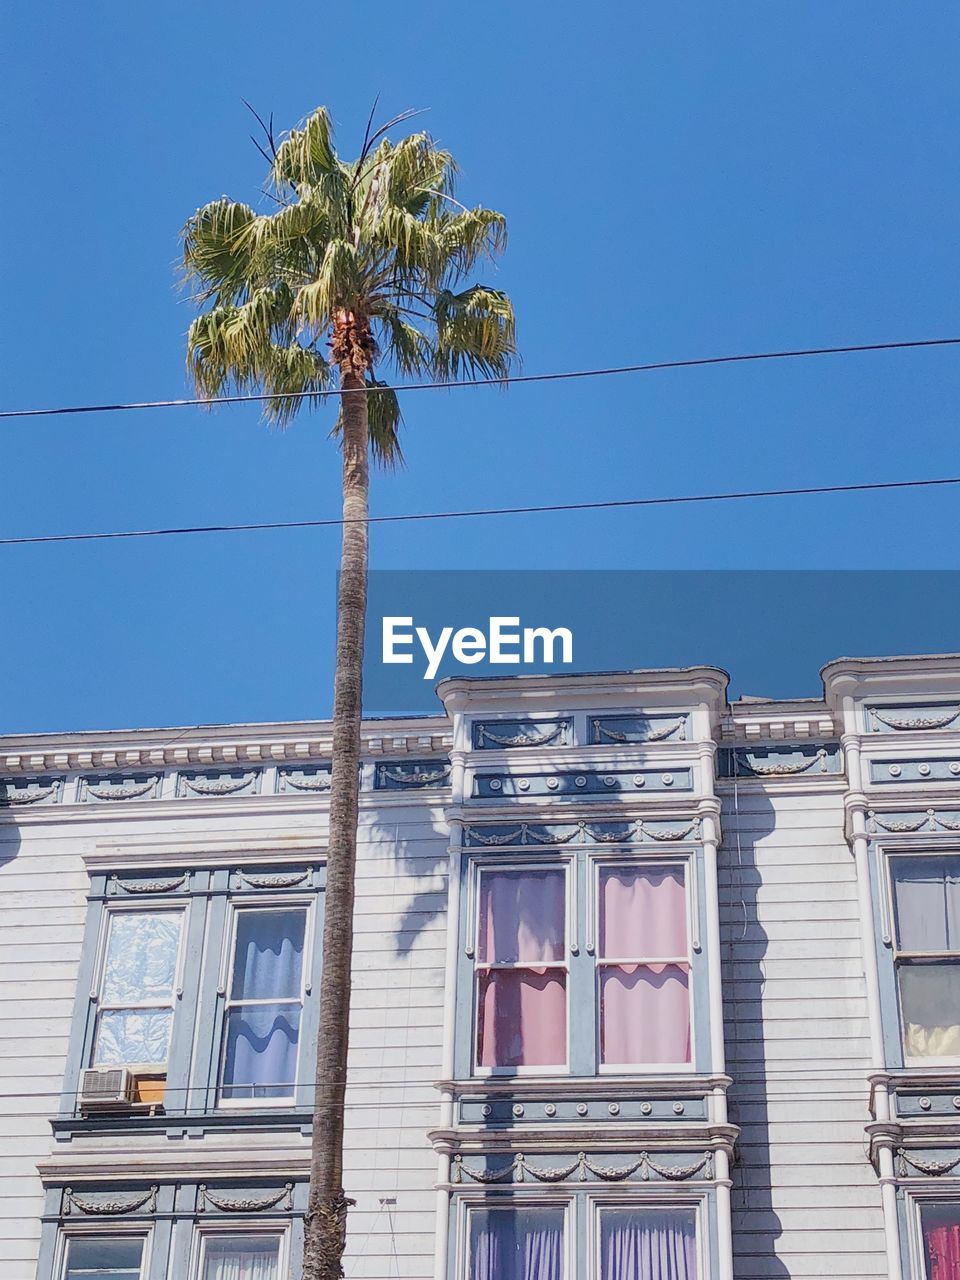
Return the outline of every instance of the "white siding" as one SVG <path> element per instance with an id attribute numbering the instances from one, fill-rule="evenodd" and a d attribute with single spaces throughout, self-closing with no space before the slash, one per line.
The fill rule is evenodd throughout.
<path id="1" fill-rule="evenodd" d="M 737 801 L 725 794 L 720 881 L 727 1068 L 735 1083 L 730 1093 L 731 1121 L 742 1126 L 732 1190 L 736 1280 L 773 1280 L 777 1277 L 886 1280 L 879 1186 L 863 1148 L 868 1096 L 869 1042 L 853 858 L 843 837 L 842 795 L 798 789 L 795 795 L 742 786 Z"/>

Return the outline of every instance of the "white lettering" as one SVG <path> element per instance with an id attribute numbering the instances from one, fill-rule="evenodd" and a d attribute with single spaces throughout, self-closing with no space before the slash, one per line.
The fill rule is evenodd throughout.
<path id="1" fill-rule="evenodd" d="M 395 648 L 399 644 L 412 644 L 413 638 L 412 632 L 398 633 L 397 626 L 412 626 L 413 617 L 386 617 L 382 618 L 382 661 L 386 664 L 413 664 L 413 653 L 398 653 Z"/>
<path id="2" fill-rule="evenodd" d="M 453 627 L 444 627 L 441 631 L 436 647 L 432 645 L 428 631 L 422 627 L 416 627 L 416 635 L 420 641 L 428 660 L 428 665 L 423 678 L 427 680 L 434 678 L 436 674 L 450 638 L 453 633 Z"/>
<path id="3" fill-rule="evenodd" d="M 466 627 L 459 630 L 454 637 L 452 649 L 455 659 L 461 663 L 471 665 L 481 662 L 485 655 L 487 642 L 483 632 L 475 628 Z"/>
<path id="4" fill-rule="evenodd" d="M 500 664 L 519 664 L 520 660 L 519 648 L 520 642 L 520 636 L 519 631 L 508 632 L 503 629 L 509 627 L 519 627 L 520 617 L 497 617 L 489 618 L 490 638 L 490 648 L 489 659 L 491 663 Z M 503 645 L 518 646 L 518 651 L 514 653 L 504 651 Z"/>
<path id="5" fill-rule="evenodd" d="M 525 663 L 533 663 L 537 661 L 536 657 L 535 640 L 542 640 L 543 662 L 548 665 L 554 663 L 554 643 L 559 638 L 562 648 L 560 661 L 570 664 L 573 660 L 573 640 L 572 633 L 569 629 L 561 627 L 553 630 L 546 628 L 525 628 L 523 634 L 523 659 Z"/>

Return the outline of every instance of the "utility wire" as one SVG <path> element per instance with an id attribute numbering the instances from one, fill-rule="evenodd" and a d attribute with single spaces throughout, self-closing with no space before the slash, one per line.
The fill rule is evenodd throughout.
<path id="1" fill-rule="evenodd" d="M 371 524 L 427 521 L 532 514 L 663 506 L 767 498 L 897 490 L 960 485 L 959 477 L 951 477 L 742 491 L 553 504 L 370 516 L 365 523 Z M 327 519 L 154 528 L 150 529 L 12 537 L 0 538 L 0 546 L 8 546 L 186 535 L 332 527 L 340 527 L 349 523 L 364 523 L 362 519 L 327 518 Z"/>
<path id="2" fill-rule="evenodd" d="M 540 383 L 739 363 L 960 345 L 960 337 L 941 338 L 760 352 L 653 362 L 615 367 L 525 375 L 515 375 L 502 378 L 479 378 L 459 380 L 454 382 L 434 381 L 382 387 L 377 389 L 399 392 Z M 27 418 L 127 411 L 267 402 L 281 400 L 336 397 L 353 394 L 367 394 L 367 387 L 281 393 L 261 393 L 189 398 L 0 411 L 0 419 Z"/>

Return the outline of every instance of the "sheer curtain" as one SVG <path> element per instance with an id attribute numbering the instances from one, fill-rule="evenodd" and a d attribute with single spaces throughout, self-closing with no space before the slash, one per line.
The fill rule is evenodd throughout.
<path id="1" fill-rule="evenodd" d="M 560 1208 L 518 1209 L 472 1210 L 470 1221 L 470 1280 L 563 1280 L 563 1233 L 564 1211 Z"/>
<path id="2" fill-rule="evenodd" d="M 606 1210 L 601 1213 L 601 1280 L 697 1280 L 695 1215 L 693 1211 L 677 1212 L 661 1212 L 641 1210 Z"/>
<path id="3" fill-rule="evenodd" d="M 566 969 L 545 967 L 545 962 L 565 960 L 566 876 L 562 869 L 547 869 L 484 871 L 480 877 L 477 959 L 480 965 L 517 966 L 506 968 L 481 968 L 478 977 L 478 1064 L 485 1067 L 506 1067 L 560 1065 L 567 1060 Z"/>
<path id="4" fill-rule="evenodd" d="M 203 1280 L 278 1280 L 279 1239 L 275 1237 L 252 1237 L 246 1240 L 239 1239 L 211 1240 L 207 1242 L 204 1258 Z"/>
<path id="5" fill-rule="evenodd" d="M 942 959 L 931 961 L 900 959 L 897 964 L 905 1054 L 910 1059 L 960 1056 L 960 864 L 957 859 L 933 858 L 895 858 L 891 860 L 898 952 L 958 952 L 957 960 Z"/>
<path id="6" fill-rule="evenodd" d="M 685 1063 L 690 1060 L 689 974 L 687 962 L 687 910 L 683 870 L 679 867 L 665 868 L 636 866 L 603 868 L 600 876 L 600 940 L 601 1058 L 605 1064 Z"/>

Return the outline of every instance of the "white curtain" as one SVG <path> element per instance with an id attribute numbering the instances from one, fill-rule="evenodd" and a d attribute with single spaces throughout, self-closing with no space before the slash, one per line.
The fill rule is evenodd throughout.
<path id="1" fill-rule="evenodd" d="M 279 1280 L 278 1271 L 279 1241 L 276 1237 L 251 1237 L 246 1240 L 241 1239 L 208 1241 L 206 1250 L 203 1280 Z"/>

